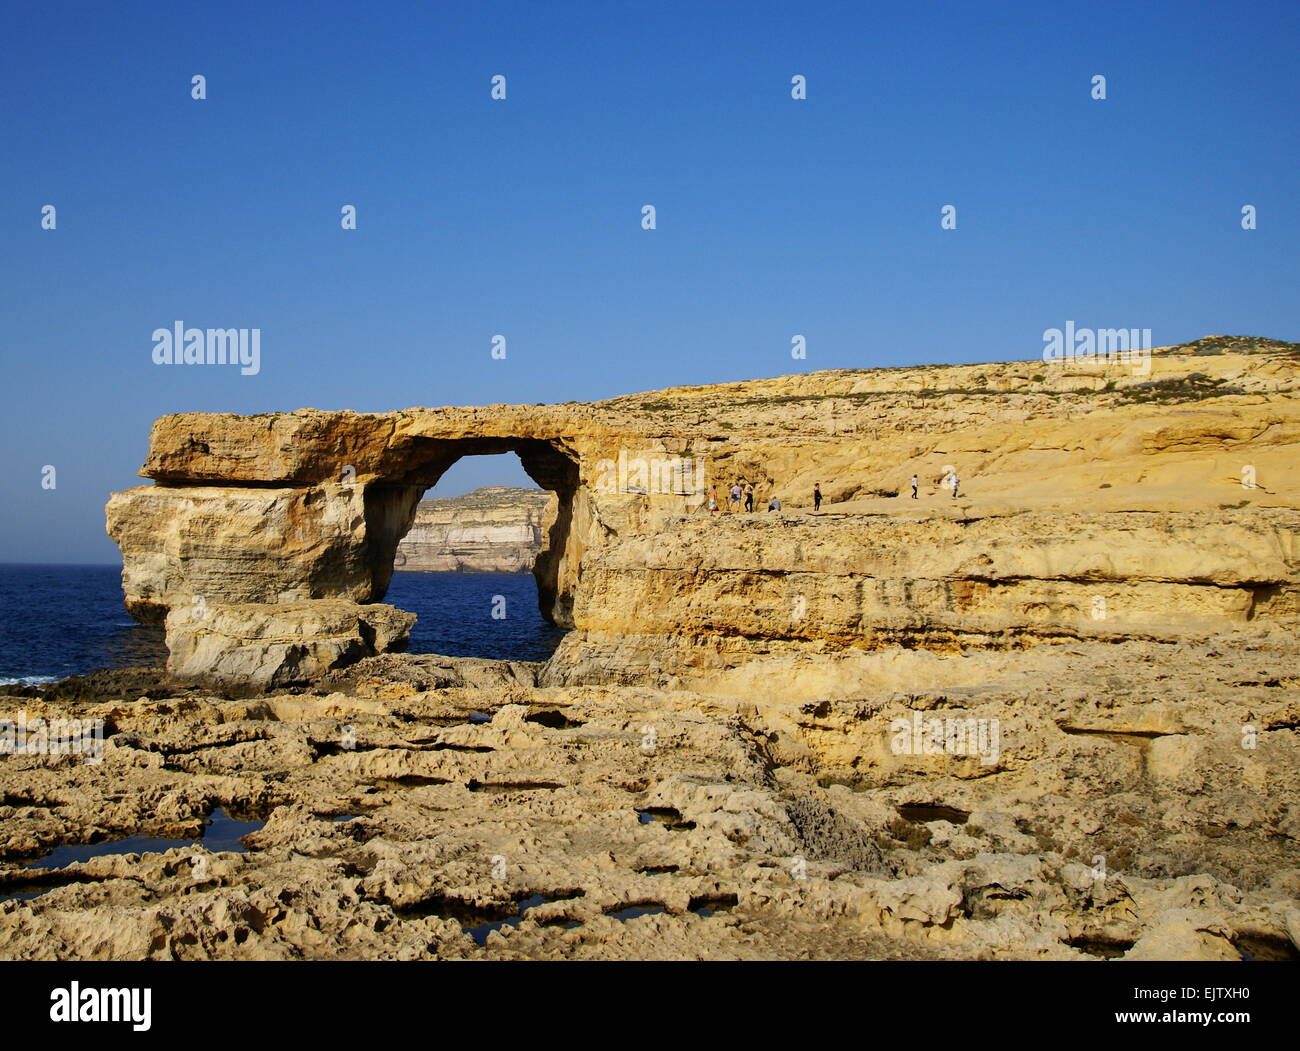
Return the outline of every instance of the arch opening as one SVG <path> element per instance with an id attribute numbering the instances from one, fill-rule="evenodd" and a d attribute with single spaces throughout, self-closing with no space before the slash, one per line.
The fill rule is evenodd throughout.
<path id="1" fill-rule="evenodd" d="M 571 628 L 576 562 L 572 520 L 579 475 L 577 462 L 556 443 L 539 439 L 477 438 L 429 440 L 410 449 L 409 468 L 393 480 L 367 485 L 364 505 L 375 601 L 387 601 L 418 615 L 409 651 L 528 660 L 546 660 L 567 628 Z M 440 491 L 439 484 L 453 465 L 481 457 L 501 457 L 501 470 L 477 463 L 475 471 L 456 471 Z M 464 494 L 465 486 L 494 476 L 515 484 Z M 520 471 L 536 488 L 522 488 Z"/>

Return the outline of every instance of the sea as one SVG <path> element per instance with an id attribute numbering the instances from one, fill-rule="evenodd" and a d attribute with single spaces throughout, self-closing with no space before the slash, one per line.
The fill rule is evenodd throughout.
<path id="1" fill-rule="evenodd" d="M 100 669 L 161 666 L 167 658 L 162 628 L 136 624 L 124 609 L 120 567 L 111 565 L 72 565 L 0 564 L 0 685 L 39 684 Z M 418 615 L 407 652 L 536 661 L 547 659 L 564 632 L 548 624 L 539 614 L 535 581 L 531 574 L 484 574 L 395 572 L 384 601 Z"/>

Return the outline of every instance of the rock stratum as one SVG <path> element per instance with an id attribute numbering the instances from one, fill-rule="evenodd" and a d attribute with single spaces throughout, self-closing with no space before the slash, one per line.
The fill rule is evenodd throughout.
<path id="1" fill-rule="evenodd" d="M 420 500 L 410 529 L 398 543 L 395 559 L 395 570 L 407 571 L 516 573 L 531 572 L 543 545 L 543 538 L 556 514 L 555 495 L 539 489 L 491 486 L 457 497 Z"/>
<path id="2" fill-rule="evenodd" d="M 172 673 L 108 673 L 0 695 L 0 718 L 102 718 L 107 736 L 102 762 L 24 754 L 0 765 L 0 955 L 19 958 L 635 958 L 1294 959 L 1300 956 L 1300 643 L 1300 424 L 1297 347 L 1265 340 L 1215 337 L 1153 353 L 1148 371 L 1071 360 L 820 373 L 634 395 L 594 404 L 165 417 L 154 425 L 143 487 L 112 496 L 107 528 L 123 549 L 125 601 L 137 618 L 167 624 Z M 570 631 L 545 665 L 398 653 L 410 623 L 380 601 L 421 496 L 460 455 L 513 450 L 555 504 L 535 570 L 542 611 Z M 137 835 L 193 837 L 216 806 L 266 822 L 236 851 L 207 852 L 201 841 L 163 854 L 104 856 L 58 869 L 22 865 L 58 845 Z M 706 494 L 742 478 L 783 512 L 709 513 Z"/>

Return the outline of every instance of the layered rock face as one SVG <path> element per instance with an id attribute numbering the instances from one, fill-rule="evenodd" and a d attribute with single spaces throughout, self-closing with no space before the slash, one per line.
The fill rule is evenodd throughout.
<path id="1" fill-rule="evenodd" d="M 554 521 L 558 502 L 554 495 L 541 490 L 506 487 L 483 487 L 461 497 L 422 500 L 417 506 L 415 517 L 409 531 L 398 545 L 394 567 L 399 571 L 478 572 L 514 573 L 531 571 L 543 546 L 545 533 Z"/>
<path id="2" fill-rule="evenodd" d="M 581 628 L 565 637 L 545 676 L 547 682 L 676 682 L 782 653 L 831 655 L 906 646 L 942 652 L 1014 648 L 1069 639 L 1181 638 L 1246 627 L 1293 624 L 1300 612 L 1300 516 L 1282 509 L 1242 511 L 978 514 L 940 509 L 910 515 L 681 517 L 666 522 L 662 530 L 588 553 L 574 618 Z"/>
<path id="3" fill-rule="evenodd" d="M 348 666 L 364 658 L 404 650 L 416 615 L 382 604 L 361 605 L 344 600 L 323 600 L 280 604 L 241 604 L 177 606 L 167 616 L 168 671 L 175 679 L 224 686 L 272 688 L 315 681 L 331 671 Z"/>
<path id="4" fill-rule="evenodd" d="M 647 681 L 717 671 L 761 654 L 866 650 L 900 643 L 941 649 L 970 644 L 1000 646 L 1095 635 L 1160 638 L 1295 618 L 1300 591 L 1297 358 L 1290 345 L 1220 340 L 1155 352 L 1147 369 L 1074 361 L 829 372 L 633 395 L 593 404 L 409 410 L 379 415 L 303 411 L 259 417 L 189 414 L 157 420 L 143 473 L 156 484 L 115 495 L 108 505 L 108 530 L 123 548 L 126 603 L 136 616 L 154 620 L 199 595 L 214 603 L 275 603 L 334 598 L 370 603 L 382 599 L 400 542 L 415 522 L 419 497 L 461 455 L 514 450 L 538 485 L 556 494 L 535 571 L 544 614 L 572 631 L 547 671 L 554 681 Z M 760 509 L 776 494 L 782 513 L 708 514 L 705 493 L 737 480 L 754 483 Z M 814 482 L 826 497 L 819 513 L 810 508 Z"/>

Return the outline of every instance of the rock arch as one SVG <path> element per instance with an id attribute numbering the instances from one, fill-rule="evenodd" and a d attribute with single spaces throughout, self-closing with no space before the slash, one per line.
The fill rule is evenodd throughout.
<path id="1" fill-rule="evenodd" d="M 578 460 L 557 441 L 533 438 L 429 438 L 412 446 L 410 467 L 398 480 L 372 482 L 367 488 L 364 503 L 372 581 L 370 598 L 362 601 L 379 601 L 385 596 L 392 575 L 397 545 L 410 529 L 420 498 L 463 456 L 517 453 L 526 473 L 539 486 L 557 494 L 555 515 L 543 524 L 544 543 L 534 567 L 540 611 L 547 620 L 563 627 L 572 627 L 573 589 L 576 581 L 577 557 L 568 551 L 574 505 L 579 485 Z"/>
<path id="2" fill-rule="evenodd" d="M 1192 410 L 1112 396 L 1051 399 L 1040 417 L 1004 403 L 1006 390 L 1034 393 L 1040 386 L 1024 362 L 880 374 L 837 372 L 634 395 L 591 404 L 412 409 L 380 414 L 308 410 L 259 416 L 183 414 L 157 420 L 142 474 L 154 483 L 112 496 L 107 509 L 108 532 L 122 547 L 126 604 L 140 620 L 169 621 L 169 639 L 195 639 L 189 668 L 216 665 L 207 637 L 225 633 L 234 668 L 242 639 L 267 652 L 319 644 L 317 666 L 397 639 L 405 614 L 380 605 L 396 550 L 420 496 L 463 454 L 515 451 L 534 480 L 564 497 L 538 572 L 541 598 L 552 621 L 573 628 L 542 673 L 546 682 L 678 680 L 768 656 L 910 647 L 1009 647 L 1070 637 L 1160 638 L 1294 620 L 1297 605 L 1296 512 L 1289 494 L 1269 494 L 1270 504 L 1243 507 L 1214 487 L 1092 489 L 1101 456 L 1109 477 L 1143 477 L 1158 465 L 1167 477 L 1212 476 L 1225 441 L 1251 461 L 1280 472 L 1293 456 L 1290 404 L 1215 398 Z M 906 473 L 952 462 L 1001 498 L 987 510 L 887 505 Z M 1255 393 L 1289 390 L 1293 371 L 1283 358 L 1253 355 L 1225 361 L 1189 354 L 1162 356 L 1162 384 L 1215 369 Z M 781 515 L 697 515 L 708 485 L 755 477 L 788 507 Z M 919 444 L 913 391 L 917 382 L 934 389 L 970 388 L 971 394 L 944 406 L 943 438 Z M 825 491 L 877 502 L 849 515 L 797 514 L 815 478 Z M 1041 477 L 1044 462 L 1073 481 L 1047 503 L 1024 480 Z M 199 615 L 171 630 L 178 611 L 197 601 L 224 606 L 217 631 Z M 1094 409 L 1111 415 L 1079 436 L 1066 424 Z M 834 429 L 821 423 L 830 398 L 845 405 Z M 1111 599 L 1104 620 L 1091 614 L 1097 595 Z M 878 425 L 880 440 L 859 437 Z M 1119 428 L 1133 440 L 1114 445 Z"/>
<path id="3" fill-rule="evenodd" d="M 410 528 L 419 499 L 461 456 L 514 452 L 533 481 L 557 494 L 557 514 L 546 526 L 546 547 L 534 566 L 542 615 L 560 627 L 575 628 L 581 616 L 580 568 L 589 551 L 699 507 L 705 498 L 699 473 L 679 472 L 689 485 L 647 495 L 635 470 L 623 472 L 620 465 L 679 460 L 700 454 L 690 441 L 667 436 L 637 415 L 577 403 L 555 406 L 498 405 L 480 408 L 418 408 L 379 414 L 309 410 L 253 416 L 199 413 L 164 416 L 154 422 L 142 475 L 154 483 L 113 494 L 106 508 L 107 530 L 122 550 L 125 603 L 132 615 L 146 623 L 162 623 L 177 608 L 241 605 L 285 606 L 324 599 L 374 606 L 384 598 L 393 570 L 397 544 Z M 287 611 L 249 610 L 248 617 L 286 623 Z M 330 622 L 371 615 L 351 610 Z M 201 631 L 201 617 L 186 630 Z"/>
<path id="4" fill-rule="evenodd" d="M 333 434 L 315 429 L 283 435 L 283 421 L 318 423 L 291 413 L 269 425 L 275 456 L 267 446 L 267 434 L 247 434 L 257 417 L 166 417 L 156 425 L 149 459 L 142 472 L 156 483 L 113 495 L 107 507 L 107 529 L 123 551 L 126 606 L 139 621 L 159 624 L 177 604 L 286 603 L 320 599 L 373 603 L 383 600 L 391 578 L 397 545 L 411 526 L 419 499 L 462 456 L 514 452 L 535 483 L 558 494 L 556 514 L 546 525 L 546 546 L 535 567 L 540 607 L 548 621 L 570 628 L 580 546 L 573 521 L 575 507 L 586 507 L 579 497 L 581 457 L 560 436 L 502 435 L 412 435 L 395 442 L 389 428 L 377 425 L 378 439 L 368 442 L 345 426 Z M 354 425 L 356 414 L 335 414 Z"/>

